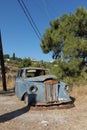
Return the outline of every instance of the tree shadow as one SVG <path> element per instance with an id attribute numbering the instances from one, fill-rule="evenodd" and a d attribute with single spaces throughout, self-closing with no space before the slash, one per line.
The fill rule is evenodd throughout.
<path id="1" fill-rule="evenodd" d="M 3 91 L 3 90 L 0 91 L 0 95 L 9 96 L 14 96 L 15 94 L 14 89 L 8 89 L 7 91 Z"/>
<path id="2" fill-rule="evenodd" d="M 25 108 L 21 108 L 17 110 L 7 113 L 4 114 L 0 116 L 0 123 L 8 121 L 17 117 L 29 111 L 30 109 L 30 107 L 28 106 L 23 107 Z"/>

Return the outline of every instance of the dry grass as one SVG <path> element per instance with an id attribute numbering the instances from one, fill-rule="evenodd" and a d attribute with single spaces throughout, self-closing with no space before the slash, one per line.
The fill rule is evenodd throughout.
<path id="1" fill-rule="evenodd" d="M 2 82 L 0 80 L 0 91 L 2 88 Z"/>
<path id="2" fill-rule="evenodd" d="M 9 79 L 11 80 L 6 80 L 6 83 L 7 89 L 13 89 L 14 87 L 15 79 Z M 2 83 L 0 80 L 0 90 L 3 90 Z"/>
<path id="3" fill-rule="evenodd" d="M 14 87 L 15 79 L 10 79 L 12 80 L 7 80 L 7 88 L 12 89 Z"/>
<path id="4" fill-rule="evenodd" d="M 79 86 L 73 86 L 71 93 L 72 96 L 76 98 L 78 97 L 87 95 L 87 85 L 83 86 L 81 85 Z"/>

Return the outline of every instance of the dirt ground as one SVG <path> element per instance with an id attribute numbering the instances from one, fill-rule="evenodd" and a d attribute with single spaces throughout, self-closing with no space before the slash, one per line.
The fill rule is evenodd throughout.
<path id="1" fill-rule="evenodd" d="M 75 107 L 68 109 L 63 109 L 45 110 L 39 110 L 37 111 L 29 109 L 29 107 L 26 107 L 22 101 L 18 100 L 18 99 L 13 92 L 9 91 L 11 92 L 9 92 L 5 94 L 0 93 L 0 130 L 87 130 L 87 95 L 76 98 L 74 103 L 75 105 Z"/>

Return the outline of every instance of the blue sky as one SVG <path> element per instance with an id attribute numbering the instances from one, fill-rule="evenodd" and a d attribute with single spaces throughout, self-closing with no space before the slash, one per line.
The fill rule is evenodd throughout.
<path id="1" fill-rule="evenodd" d="M 14 52 L 16 56 L 22 58 L 29 58 L 27 57 L 33 58 L 37 60 L 50 61 L 52 60 L 51 55 L 52 54 L 43 54 L 43 53 L 40 47 L 41 42 L 40 41 L 34 31 L 27 19 L 17 0 L 0 0 L 0 28 L 2 36 L 3 50 L 4 54 L 8 54 L 11 56 L 12 56 Z M 65 13 L 69 14 L 75 12 L 78 7 L 81 6 L 85 7 L 87 10 L 87 0 L 24 0 L 25 3 L 31 15 L 41 34 L 42 36 L 47 28 L 49 27 L 49 22 L 54 20 L 56 18 L 61 16 Z"/>

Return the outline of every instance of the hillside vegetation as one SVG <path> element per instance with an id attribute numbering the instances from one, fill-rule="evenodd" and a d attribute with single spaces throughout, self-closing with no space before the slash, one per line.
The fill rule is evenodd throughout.
<path id="1" fill-rule="evenodd" d="M 73 13 L 67 14 L 63 14 L 63 15 L 57 18 L 50 22 L 50 27 L 46 29 L 44 34 L 42 38 L 41 46 L 42 50 L 45 54 L 50 53 L 52 54 L 52 58 L 55 59 L 54 65 L 53 63 L 52 66 L 48 65 L 51 67 L 52 72 L 53 72 L 57 75 L 58 79 L 64 80 L 65 81 L 71 84 L 77 84 L 77 85 L 81 84 L 85 84 L 87 81 L 87 11 L 85 8 L 81 7 L 80 7 Z"/>
<path id="2" fill-rule="evenodd" d="M 14 86 L 15 79 L 17 74 L 18 69 L 21 67 L 40 67 L 49 68 L 52 74 L 56 75 L 58 79 L 58 81 L 60 80 L 64 81 L 69 84 L 70 88 L 71 91 L 74 96 L 77 96 L 78 94 L 83 95 L 83 94 L 87 94 L 87 76 L 77 78 L 79 77 L 76 78 L 72 77 L 71 77 L 67 79 L 67 77 L 66 76 L 61 78 L 60 76 L 62 72 L 59 72 L 59 69 L 57 61 L 53 62 L 54 63 L 39 61 L 40 62 L 35 61 L 31 61 L 30 58 L 22 59 L 19 61 L 19 60 L 17 57 L 14 61 L 12 58 L 9 58 L 9 60 L 5 59 L 5 63 L 6 77 L 7 89 L 13 88 Z M 2 90 L 2 86 L 1 77 L 0 80 L 0 90 Z M 73 89 L 73 93 L 72 91 Z"/>

